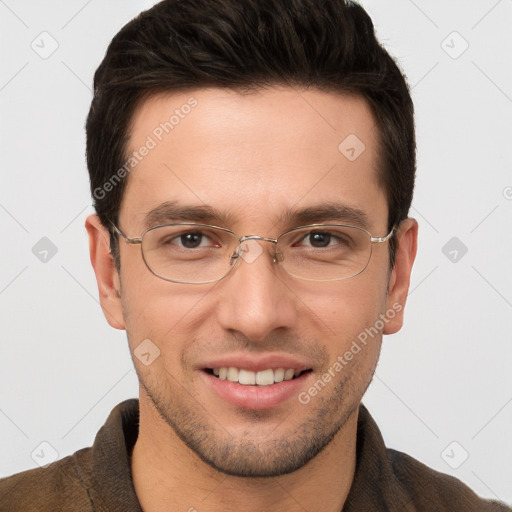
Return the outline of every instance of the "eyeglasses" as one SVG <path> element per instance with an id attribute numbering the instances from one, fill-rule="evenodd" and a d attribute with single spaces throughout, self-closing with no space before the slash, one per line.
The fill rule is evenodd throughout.
<path id="1" fill-rule="evenodd" d="M 129 244 L 140 244 L 143 258 L 149 270 L 155 275 L 165 280 L 178 283 L 201 284 L 216 282 L 227 276 L 242 258 L 250 264 L 263 253 L 263 248 L 257 241 L 274 243 L 273 262 L 278 263 L 290 275 L 299 279 L 314 281 L 334 281 L 347 279 L 358 275 L 366 269 L 371 257 L 373 244 L 387 242 L 393 235 L 396 230 L 396 225 L 385 237 L 374 237 L 366 230 L 355 226 L 332 224 L 315 224 L 289 229 L 274 239 L 255 235 L 241 237 L 229 229 L 211 225 L 191 223 L 177 223 L 158 225 L 149 228 L 138 238 L 130 238 L 112 223 L 115 232 Z"/>

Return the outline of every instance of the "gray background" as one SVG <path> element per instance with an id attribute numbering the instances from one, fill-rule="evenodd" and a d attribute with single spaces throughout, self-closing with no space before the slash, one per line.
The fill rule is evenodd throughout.
<path id="1" fill-rule="evenodd" d="M 511 0 L 446 1 L 370 0 L 362 2 L 373 18 L 380 40 L 400 62 L 409 79 L 416 106 L 418 145 L 418 181 L 412 214 L 420 223 L 419 255 L 413 273 L 405 326 L 399 334 L 384 339 L 382 358 L 364 402 L 378 421 L 388 446 L 407 452 L 437 470 L 455 475 L 481 495 L 512 503 L 512 242 L 511 231 L 512 209 L 512 77 Z M 90 103 L 92 76 L 113 34 L 133 16 L 154 3 L 148 0 L 83 0 L 53 1 L 0 0 L 0 166 L 1 170 L 0 209 L 2 243 L 0 283 L 1 345 L 0 372 L 0 475 L 4 476 L 60 458 L 90 444 L 112 407 L 125 398 L 137 396 L 137 381 L 130 358 L 124 333 L 109 328 L 98 305 L 96 285 L 89 261 L 84 219 L 92 211 L 84 155 L 84 121 Z"/>

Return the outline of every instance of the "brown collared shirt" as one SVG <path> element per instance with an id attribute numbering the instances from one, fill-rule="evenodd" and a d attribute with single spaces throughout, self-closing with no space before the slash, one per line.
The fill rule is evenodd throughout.
<path id="1" fill-rule="evenodd" d="M 142 512 L 135 491 L 131 475 L 130 454 L 137 438 L 139 417 L 138 400 L 132 399 L 121 403 L 112 410 L 104 426 L 99 430 L 92 447 L 82 449 L 71 455 L 42 468 L 32 469 L 0 480 L 0 512 Z M 453 477 L 434 471 L 406 454 L 386 448 L 378 427 L 365 407 L 361 404 L 358 421 L 356 470 L 350 492 L 342 512 L 512 512 L 512 508 L 496 502 L 481 499 L 466 486 Z"/>

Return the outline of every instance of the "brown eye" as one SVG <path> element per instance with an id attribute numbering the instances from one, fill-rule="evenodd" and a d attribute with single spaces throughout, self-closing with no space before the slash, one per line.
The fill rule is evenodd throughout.
<path id="1" fill-rule="evenodd" d="M 326 247 L 330 244 L 331 240 L 331 234 L 324 232 L 314 232 L 308 235 L 309 241 L 312 247 Z"/>
<path id="2" fill-rule="evenodd" d="M 192 249 L 200 246 L 203 239 L 203 234 L 199 232 L 191 232 L 183 234 L 179 237 L 181 243 L 183 247 Z"/>

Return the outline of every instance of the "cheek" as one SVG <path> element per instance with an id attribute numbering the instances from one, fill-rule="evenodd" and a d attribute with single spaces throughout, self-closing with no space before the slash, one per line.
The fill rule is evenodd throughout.
<path id="1" fill-rule="evenodd" d="M 362 274 L 350 281 L 334 283 L 323 283 L 315 288 L 315 293 L 310 293 L 302 299 L 307 308 L 302 316 L 304 322 L 308 322 L 309 326 L 303 324 L 303 329 L 309 330 L 312 337 L 325 345 L 329 352 L 331 361 L 336 359 L 340 356 L 346 361 L 352 361 L 351 366 L 357 367 L 367 361 L 370 365 L 377 358 L 380 348 L 382 328 L 380 317 L 385 311 L 386 301 L 386 285 Z"/>
<path id="2" fill-rule="evenodd" d="M 171 361 L 177 358 L 186 348 L 194 338 L 194 334 L 198 326 L 204 323 L 205 315 L 204 307 L 205 299 L 211 290 L 211 285 L 195 286 L 168 282 L 160 279 L 144 269 L 131 272 L 127 265 L 122 276 L 124 285 L 122 289 L 122 302 L 125 321 L 130 347 L 133 352 L 142 341 L 148 339 L 158 347 L 164 359 Z"/>
<path id="3" fill-rule="evenodd" d="M 334 328 L 338 331 L 344 331 L 352 327 L 365 327 L 369 322 L 373 323 L 385 305 L 387 288 L 386 283 L 380 283 L 362 274 L 349 280 L 329 283 L 319 283 L 314 287 L 297 293 L 303 302 L 325 323 L 326 327 Z"/>

